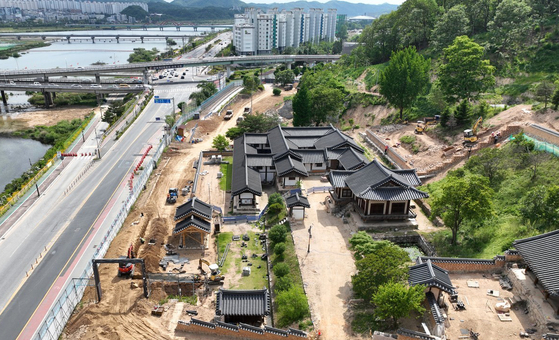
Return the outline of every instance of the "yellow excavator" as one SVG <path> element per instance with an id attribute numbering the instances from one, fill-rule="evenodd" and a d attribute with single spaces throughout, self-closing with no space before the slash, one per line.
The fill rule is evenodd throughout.
<path id="1" fill-rule="evenodd" d="M 484 118 L 480 116 L 476 121 L 473 126 L 472 129 L 468 129 L 464 130 L 464 139 L 463 144 L 471 143 L 475 143 L 479 140 L 477 134 L 478 126 L 482 123 L 483 119 Z"/>
<path id="2" fill-rule="evenodd" d="M 220 275 L 219 265 L 215 264 L 210 264 L 207 260 L 203 259 L 199 259 L 199 265 L 198 269 L 200 270 L 202 275 L 206 275 L 207 273 L 203 269 L 203 268 L 202 264 L 206 264 L 210 270 L 209 283 L 222 283 L 226 276 Z"/>

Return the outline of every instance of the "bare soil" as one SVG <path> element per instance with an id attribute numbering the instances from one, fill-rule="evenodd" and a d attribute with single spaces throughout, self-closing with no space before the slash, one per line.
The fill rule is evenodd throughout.
<path id="1" fill-rule="evenodd" d="M 4 115 L 0 115 L 0 133 L 6 133 L 41 125 L 46 126 L 52 126 L 63 120 L 70 120 L 78 118 L 83 119 L 86 115 L 99 108 L 83 107 L 68 106 L 66 107 L 59 107 L 46 110 L 8 114 Z"/>

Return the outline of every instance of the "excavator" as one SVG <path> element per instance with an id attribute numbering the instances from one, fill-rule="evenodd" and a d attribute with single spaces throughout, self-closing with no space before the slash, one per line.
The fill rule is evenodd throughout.
<path id="1" fill-rule="evenodd" d="M 199 259 L 199 265 L 198 269 L 200 270 L 202 275 L 206 275 L 207 273 L 203 269 L 203 268 L 202 264 L 206 264 L 208 267 L 210 271 L 209 283 L 218 283 L 216 284 L 222 283 L 226 276 L 220 275 L 219 265 L 215 264 L 210 264 L 207 260 L 203 259 Z"/>
<path id="2" fill-rule="evenodd" d="M 125 276 L 129 276 L 133 275 L 134 269 L 134 264 L 132 263 L 119 263 L 118 273 L 118 277 L 125 275 Z M 133 246 L 132 243 L 128 249 L 128 253 L 126 258 L 122 256 L 121 258 L 131 259 L 135 258 L 134 252 L 133 250 Z"/>
<path id="3" fill-rule="evenodd" d="M 463 144 L 472 144 L 477 142 L 478 140 L 477 132 L 479 124 L 481 124 L 484 118 L 480 116 L 476 121 L 471 129 L 464 130 L 464 139 Z"/>

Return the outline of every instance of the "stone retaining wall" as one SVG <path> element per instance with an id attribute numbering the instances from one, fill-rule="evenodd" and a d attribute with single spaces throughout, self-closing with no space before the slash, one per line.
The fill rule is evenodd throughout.
<path id="1" fill-rule="evenodd" d="M 434 248 L 421 234 L 414 232 L 406 232 L 409 234 L 403 235 L 394 235 L 376 234 L 372 234 L 373 240 L 387 240 L 392 242 L 396 244 L 410 244 L 417 245 L 426 255 L 431 257 L 436 256 L 436 252 Z"/>
<path id="2" fill-rule="evenodd" d="M 536 124 L 531 124 L 531 125 L 524 127 L 524 132 L 528 135 L 533 137 L 541 141 L 547 142 L 552 144 L 559 145 L 559 133 L 550 129 L 540 126 Z"/>

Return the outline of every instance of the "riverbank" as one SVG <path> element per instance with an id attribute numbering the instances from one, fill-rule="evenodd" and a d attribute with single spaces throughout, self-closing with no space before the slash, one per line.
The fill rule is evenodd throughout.
<path id="1" fill-rule="evenodd" d="M 7 59 L 11 57 L 15 54 L 19 56 L 20 52 L 27 51 L 31 49 L 43 47 L 50 46 L 50 43 L 45 42 L 41 40 L 20 41 L 16 40 L 6 40 L 2 39 L 2 44 L 7 44 L 6 48 L 0 48 L 0 59 Z"/>

